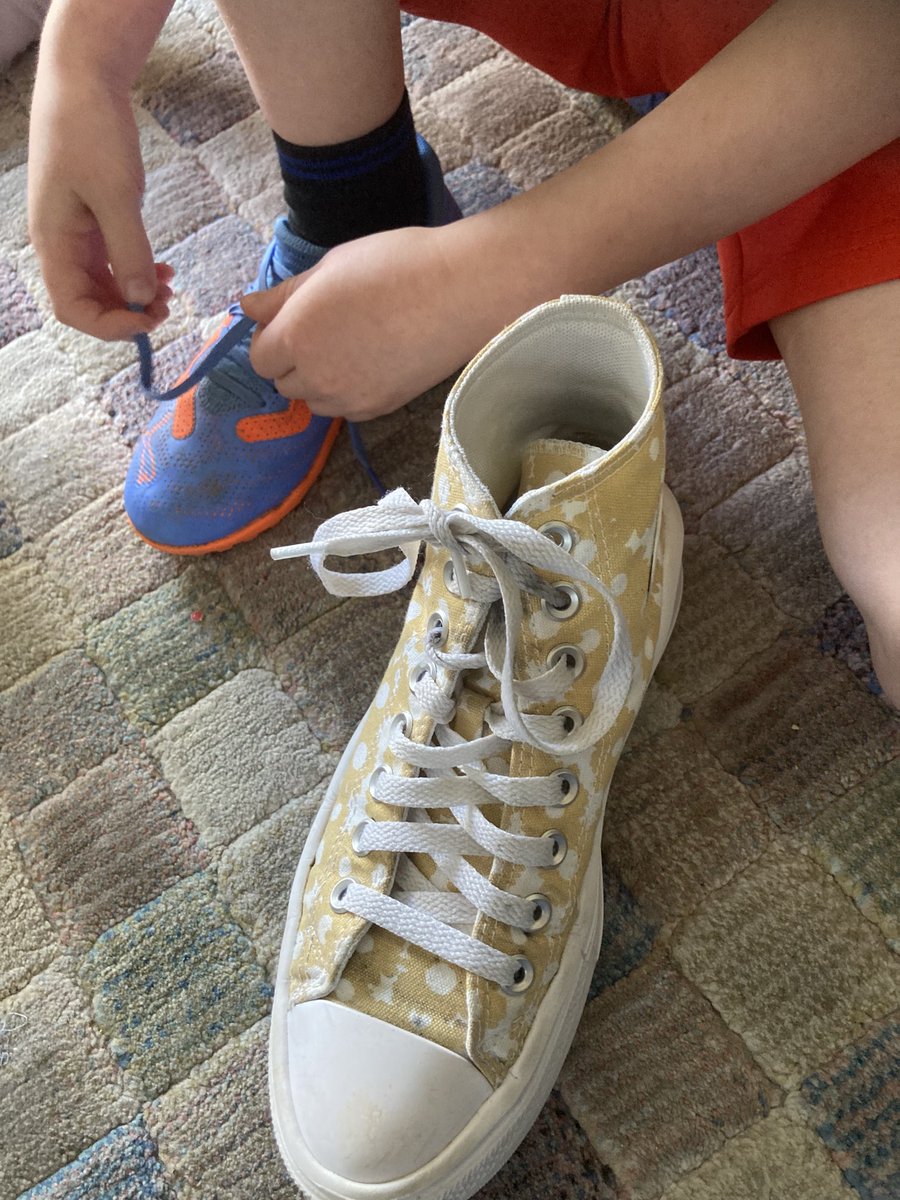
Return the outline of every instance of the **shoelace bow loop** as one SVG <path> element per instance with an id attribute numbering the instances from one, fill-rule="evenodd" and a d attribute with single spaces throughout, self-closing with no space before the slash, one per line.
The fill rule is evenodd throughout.
<path id="1" fill-rule="evenodd" d="M 228 306 L 227 314 L 237 319 L 203 357 L 201 361 L 185 380 L 168 390 L 158 391 L 153 388 L 153 353 L 148 334 L 138 333 L 133 338 L 138 352 L 141 387 L 147 397 L 158 403 L 163 403 L 175 400 L 195 387 L 209 374 L 228 353 L 244 340 L 256 324 L 255 320 L 244 314 L 239 302 Z M 274 240 L 267 249 L 260 268 L 260 278 L 269 280 L 275 253 Z M 144 312 L 144 306 L 140 304 L 127 304 L 128 310 L 135 312 Z"/>
<path id="2" fill-rule="evenodd" d="M 271 549 L 273 560 L 307 556 L 315 572 L 330 593 L 342 596 L 377 596 L 398 590 L 411 580 L 421 542 L 446 550 L 453 565 L 453 578 L 460 595 L 482 603 L 502 602 L 502 614 L 485 635 L 485 662 L 501 685 L 502 720 L 515 737 L 555 756 L 578 753 L 596 743 L 612 725 L 625 702 L 631 683 L 632 665 L 627 627 L 614 594 L 586 567 L 550 539 L 518 520 L 478 517 L 460 508 L 446 510 L 428 500 L 415 502 L 403 488 L 386 494 L 377 505 L 341 513 L 321 524 L 311 542 Z M 531 681 L 515 681 L 513 673 L 516 647 L 523 618 L 522 590 L 548 599 L 554 588 L 536 574 L 538 568 L 584 585 L 595 592 L 613 616 L 613 637 L 606 665 L 594 693 L 595 705 L 581 727 L 562 740 L 546 737 L 547 718 L 521 712 L 518 699 L 534 690 Z M 405 559 L 379 571 L 339 572 L 325 566 L 326 556 L 351 557 L 399 547 Z M 489 576 L 469 571 L 469 564 L 488 566 Z"/>

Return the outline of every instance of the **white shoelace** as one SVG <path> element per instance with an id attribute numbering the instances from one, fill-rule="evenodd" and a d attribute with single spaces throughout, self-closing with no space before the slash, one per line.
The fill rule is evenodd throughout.
<path id="1" fill-rule="evenodd" d="M 420 542 L 446 549 L 453 567 L 445 576 L 448 589 L 488 609 L 481 653 L 443 651 L 448 634 L 439 619 L 432 623 L 420 665 L 410 680 L 412 696 L 435 726 L 429 745 L 410 740 L 408 715 L 399 713 L 389 750 L 416 770 L 413 777 L 400 777 L 381 765 L 369 785 L 374 799 L 398 809 L 398 821 L 363 821 L 352 833 L 352 847 L 359 856 L 379 849 L 401 854 L 391 894 L 384 894 L 347 877 L 331 893 L 337 911 L 348 911 L 514 993 L 526 990 L 534 974 L 525 955 L 506 955 L 470 934 L 479 912 L 526 933 L 545 927 L 551 917 L 549 901 L 538 893 L 524 898 L 501 890 L 466 859 L 481 856 L 539 870 L 559 866 L 566 854 L 565 837 L 551 828 L 541 838 L 509 833 L 486 819 L 480 807 L 500 803 L 521 808 L 559 808 L 574 801 L 580 787 L 574 773 L 560 770 L 543 777 L 510 777 L 487 770 L 486 761 L 507 752 L 515 740 L 567 760 L 596 744 L 612 727 L 628 697 L 633 669 L 628 633 L 619 605 L 610 590 L 568 551 L 521 521 L 475 517 L 463 509 L 445 510 L 427 500 L 417 503 L 399 488 L 371 507 L 343 513 L 323 523 L 310 543 L 272 549 L 273 559 L 307 556 L 326 589 L 338 596 L 374 596 L 397 590 L 410 580 Z M 581 597 L 568 581 L 583 585 L 600 596 L 612 615 L 613 633 L 607 664 L 593 692 L 593 709 L 578 723 L 563 714 L 546 716 L 527 712 L 523 706 L 564 696 L 577 669 L 563 653 L 541 675 L 525 680 L 514 679 L 515 653 L 523 618 L 522 591 L 530 592 L 559 613 Z M 484 717 L 491 734 L 468 741 L 450 728 L 457 707 L 452 694 L 461 672 L 487 669 L 500 684 L 500 705 L 490 705 Z M 380 572 L 342 573 L 325 568 L 324 557 L 366 554 L 393 547 L 402 548 L 405 560 Z M 430 855 L 439 870 L 427 880 L 406 855 Z M 426 810 L 447 810 L 453 822 L 432 822 Z M 548 585 L 533 568 L 555 573 L 560 583 Z M 451 881 L 458 892 L 440 890 Z M 491 575 L 469 571 L 476 564 Z"/>

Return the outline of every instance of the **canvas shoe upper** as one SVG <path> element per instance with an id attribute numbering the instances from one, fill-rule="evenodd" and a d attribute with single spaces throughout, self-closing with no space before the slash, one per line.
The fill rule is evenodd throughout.
<path id="1" fill-rule="evenodd" d="M 276 1136 L 289 1170 L 306 1192 L 324 1200 L 467 1198 L 497 1170 L 524 1136 L 556 1079 L 586 996 L 602 933 L 601 827 L 609 781 L 675 618 L 680 595 L 682 519 L 663 479 L 665 455 L 659 358 L 649 333 L 627 307 L 604 298 L 566 297 L 539 307 L 500 334 L 467 368 L 448 398 L 431 500 L 417 504 L 402 492 L 324 523 L 312 544 L 273 552 L 277 558 L 306 553 L 328 588 L 340 594 L 373 594 L 403 585 L 421 541 L 427 547 L 402 634 L 373 702 L 347 747 L 307 842 L 295 876 L 276 984 L 270 1048 L 270 1092 Z M 400 545 L 406 559 L 383 572 L 345 575 L 325 568 L 325 555 L 363 552 Z"/>
<path id="2" fill-rule="evenodd" d="M 228 549 L 274 525 L 300 502 L 322 469 L 341 425 L 339 420 L 313 415 L 302 398 L 284 399 L 272 383 L 256 374 L 249 360 L 252 325 L 234 304 L 179 381 L 195 378 L 197 382 L 175 399 L 162 399 L 135 447 L 124 489 L 125 511 L 138 534 L 159 549 L 184 555 Z M 285 218 L 279 218 L 251 291 L 266 289 L 316 265 L 328 250 L 293 234 Z M 444 184 L 439 162 L 423 138 L 418 140 L 427 186 L 430 225 L 441 225 L 460 217 L 459 209 Z M 219 355 L 228 334 L 233 332 L 239 339 Z"/>

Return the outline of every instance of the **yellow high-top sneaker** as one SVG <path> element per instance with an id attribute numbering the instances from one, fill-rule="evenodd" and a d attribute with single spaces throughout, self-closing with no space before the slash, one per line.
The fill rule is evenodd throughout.
<path id="1" fill-rule="evenodd" d="M 277 557 L 307 554 L 325 585 L 338 594 L 373 595 L 407 582 L 421 541 L 427 548 L 402 635 L 371 706 L 347 747 L 300 859 L 292 890 L 276 985 L 270 1048 L 271 1105 L 278 1143 L 292 1177 L 316 1200 L 465 1200 L 494 1174 L 524 1137 L 551 1089 L 575 1032 L 600 946 L 602 928 L 601 829 L 610 780 L 650 678 L 671 633 L 680 598 L 682 526 L 677 504 L 663 482 L 665 456 L 659 355 L 647 330 L 625 306 L 606 299 L 572 296 L 542 305 L 502 332 L 469 364 L 447 401 L 431 501 L 416 502 L 399 489 L 371 508 L 343 514 L 321 525 L 312 544 L 272 552 Z M 324 556 L 361 554 L 391 546 L 404 548 L 405 561 L 382 572 L 343 575 L 324 568 Z"/>

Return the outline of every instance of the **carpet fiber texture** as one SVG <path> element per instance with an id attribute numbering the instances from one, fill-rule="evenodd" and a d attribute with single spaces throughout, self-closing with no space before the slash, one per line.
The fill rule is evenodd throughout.
<path id="1" fill-rule="evenodd" d="M 157 553 L 136 539 L 123 518 L 120 493 L 131 448 L 147 414 L 130 345 L 93 343 L 53 318 L 27 236 L 24 209 L 27 111 L 34 67 L 32 52 L 0 79 L 0 1086 L 0 1197 L 34 1200 L 287 1200 L 296 1194 L 280 1163 L 269 1124 L 264 1063 L 274 967 L 292 871 L 330 772 L 376 686 L 398 630 L 405 598 L 342 602 L 324 592 L 305 565 L 272 563 L 270 546 L 307 539 L 323 518 L 373 498 L 344 438 L 307 501 L 276 530 L 227 554 L 188 562 Z M 666 364 L 670 483 L 683 507 L 687 532 L 683 612 L 613 786 L 606 835 L 606 936 L 588 1007 L 556 1090 L 519 1151 L 482 1194 L 483 1200 L 897 1200 L 900 1195 L 900 947 L 898 718 L 877 693 L 859 617 L 826 563 L 818 537 L 799 415 L 781 364 L 732 363 L 724 353 L 716 254 L 707 249 L 618 289 L 655 331 Z M 241 294 L 281 206 L 276 154 L 231 45 L 208 0 L 179 0 L 136 90 L 137 115 L 148 174 L 146 220 L 156 252 L 177 268 L 174 316 L 157 335 L 160 379 L 171 380 L 194 351 L 203 322 Z M 497 203 L 583 157 L 638 118 L 627 104 L 570 92 L 470 31 L 411 19 L 403 30 L 416 123 L 440 154 L 452 189 L 467 213 Z M 387 484 L 428 493 L 446 385 L 365 430 L 375 468 Z"/>

